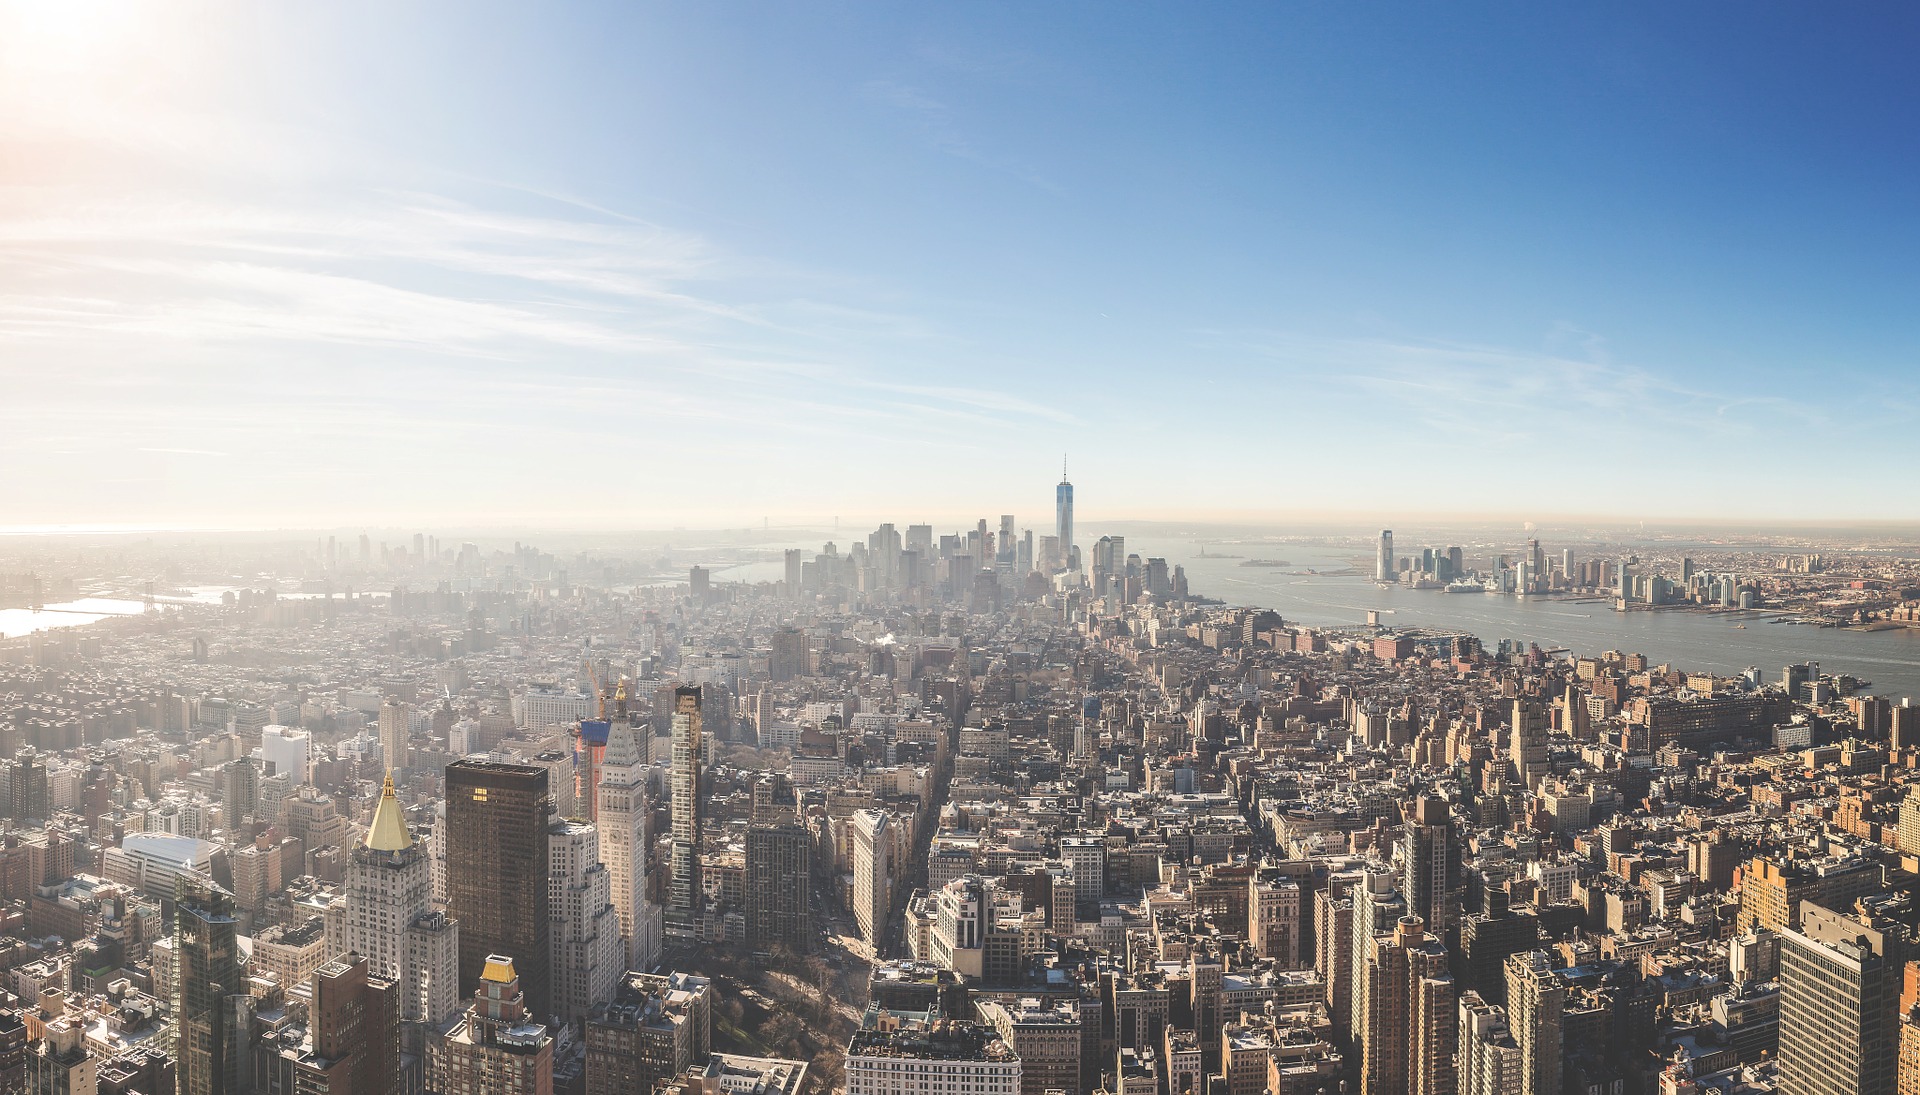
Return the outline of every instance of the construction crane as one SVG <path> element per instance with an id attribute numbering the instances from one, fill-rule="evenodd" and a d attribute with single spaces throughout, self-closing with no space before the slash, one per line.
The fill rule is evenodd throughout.
<path id="1" fill-rule="evenodd" d="M 590 659 L 583 658 L 581 664 L 583 671 L 592 686 L 597 706 L 597 718 L 602 721 L 606 721 L 606 696 L 597 672 Z"/>

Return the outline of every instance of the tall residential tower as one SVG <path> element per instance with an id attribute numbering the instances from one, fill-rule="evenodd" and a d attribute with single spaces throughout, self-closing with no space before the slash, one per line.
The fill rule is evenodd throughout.
<path id="1" fill-rule="evenodd" d="M 670 891 L 666 916 L 666 934 L 673 939 L 692 940 L 699 936 L 701 904 L 700 856 L 702 831 L 699 792 L 702 747 L 701 694 L 699 687 L 684 686 L 675 689 L 675 705 L 671 720 L 671 763 L 672 827 Z"/>

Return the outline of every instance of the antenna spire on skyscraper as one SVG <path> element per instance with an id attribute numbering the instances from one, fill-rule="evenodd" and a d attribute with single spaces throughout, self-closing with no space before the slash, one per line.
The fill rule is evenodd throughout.
<path id="1" fill-rule="evenodd" d="M 1066 482 L 1068 480 L 1067 467 L 1067 454 L 1063 452 L 1063 461 L 1062 482 Z"/>

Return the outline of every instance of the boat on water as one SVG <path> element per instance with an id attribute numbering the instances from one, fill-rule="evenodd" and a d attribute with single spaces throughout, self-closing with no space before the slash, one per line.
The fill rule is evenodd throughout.
<path id="1" fill-rule="evenodd" d="M 1734 625 L 1734 629 L 1746 629 L 1747 625 L 1743 623 Z"/>
<path id="2" fill-rule="evenodd" d="M 1459 580 L 1450 583 L 1445 587 L 1444 592 L 1449 594 L 1462 593 L 1478 593 L 1487 592 L 1486 587 L 1480 583 L 1463 580 Z"/>

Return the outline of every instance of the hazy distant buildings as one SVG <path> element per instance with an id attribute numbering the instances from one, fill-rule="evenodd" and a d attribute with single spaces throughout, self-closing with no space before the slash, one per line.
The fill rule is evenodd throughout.
<path id="1" fill-rule="evenodd" d="M 414 705 L 388 700 L 382 703 L 379 714 L 379 737 L 385 769 L 390 772 L 404 769 L 408 763 L 408 754 Z"/>

